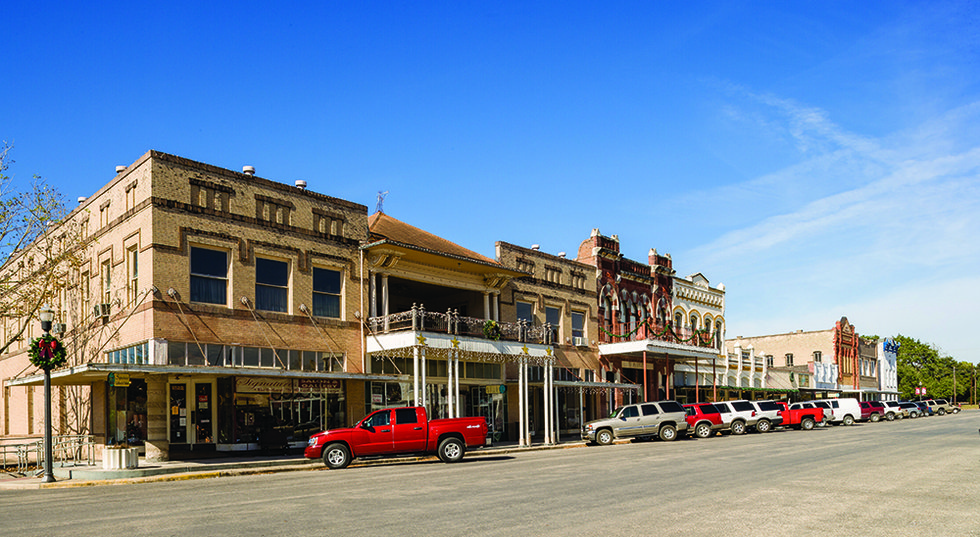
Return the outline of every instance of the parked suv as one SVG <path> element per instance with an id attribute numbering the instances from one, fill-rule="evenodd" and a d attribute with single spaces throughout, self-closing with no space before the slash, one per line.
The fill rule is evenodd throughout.
<path id="1" fill-rule="evenodd" d="M 889 421 L 893 421 L 895 419 L 902 419 L 907 416 L 908 413 L 906 409 L 902 409 L 898 401 L 890 400 L 882 402 L 886 410 L 885 418 Z"/>
<path id="2" fill-rule="evenodd" d="M 856 420 L 860 419 L 861 415 L 861 408 L 857 399 L 851 398 L 832 398 L 834 399 L 815 400 L 811 402 L 825 408 L 825 414 L 828 407 L 832 413 L 831 423 L 849 425 L 853 425 Z"/>
<path id="3" fill-rule="evenodd" d="M 769 432 L 774 427 L 781 425 L 784 419 L 781 413 L 782 407 L 775 402 L 770 400 L 762 401 L 748 401 L 755 407 L 758 420 L 755 426 L 755 430 L 761 433 Z"/>
<path id="4" fill-rule="evenodd" d="M 861 411 L 861 420 L 864 421 L 877 422 L 886 417 L 886 411 L 884 405 L 879 401 L 860 401 Z"/>
<path id="5" fill-rule="evenodd" d="M 685 404 L 686 418 L 688 426 L 688 430 L 695 436 L 699 438 L 706 438 L 725 428 L 725 424 L 717 407 L 711 403 Z"/>
<path id="6" fill-rule="evenodd" d="M 714 403 L 721 413 L 723 420 L 727 425 L 732 434 L 739 435 L 743 434 L 750 428 L 755 427 L 759 419 L 758 413 L 755 406 L 750 401 L 742 400 L 719 402 Z"/>
<path id="7" fill-rule="evenodd" d="M 922 415 L 922 411 L 916 404 L 912 402 L 905 401 L 899 403 L 900 408 L 905 409 L 907 417 L 912 418 L 916 418 Z"/>
<path id="8" fill-rule="evenodd" d="M 582 439 L 588 442 L 595 442 L 601 445 L 610 444 L 616 438 L 641 438 L 645 439 L 657 437 L 665 441 L 675 440 L 679 434 L 687 434 L 686 410 L 676 401 L 661 401 L 626 405 L 615 410 L 609 418 L 591 421 L 585 424 L 582 431 Z"/>
<path id="9" fill-rule="evenodd" d="M 928 400 L 924 402 L 937 414 L 941 416 L 950 413 L 956 413 L 960 411 L 960 407 L 950 404 L 946 399 L 937 399 L 933 400 Z"/>

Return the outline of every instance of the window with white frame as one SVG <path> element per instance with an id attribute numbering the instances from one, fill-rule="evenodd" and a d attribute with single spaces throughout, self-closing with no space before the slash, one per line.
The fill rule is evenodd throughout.
<path id="1" fill-rule="evenodd" d="M 341 271 L 315 267 L 313 269 L 313 315 L 317 316 L 333 318 L 340 318 L 341 306 Z"/>
<path id="2" fill-rule="evenodd" d="M 127 286 L 128 304 L 135 304 L 137 299 L 138 291 L 139 270 L 138 263 L 138 248 L 134 246 L 127 251 L 127 267 L 128 279 Z"/>
<path id="3" fill-rule="evenodd" d="M 256 283 L 255 288 L 255 307 L 259 310 L 277 312 L 288 312 L 288 304 L 289 266 L 288 262 L 256 257 L 255 264 Z"/>
<path id="4" fill-rule="evenodd" d="M 191 301 L 195 302 L 212 304 L 227 305 L 228 269 L 228 253 L 224 251 L 198 247 L 191 247 L 191 269 L 190 273 L 191 293 Z"/>
<path id="5" fill-rule="evenodd" d="M 786 366 L 790 367 L 794 365 L 794 357 L 792 353 L 786 353 L 785 356 Z"/>
<path id="6" fill-rule="evenodd" d="M 101 264 L 101 293 L 100 297 L 103 304 L 111 304 L 111 262 L 107 260 Z"/>
<path id="7" fill-rule="evenodd" d="M 585 345 L 585 314 L 582 312 L 573 312 L 571 314 L 571 328 L 573 344 L 579 346 Z"/>
<path id="8" fill-rule="evenodd" d="M 813 361 L 817 363 L 823 362 L 822 361 L 822 352 L 820 351 L 814 351 L 813 354 Z"/>

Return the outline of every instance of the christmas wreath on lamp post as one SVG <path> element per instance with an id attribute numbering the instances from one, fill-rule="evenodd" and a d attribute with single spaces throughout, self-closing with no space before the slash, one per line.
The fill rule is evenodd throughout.
<path id="1" fill-rule="evenodd" d="M 41 369 L 47 371 L 60 367 L 66 363 L 66 350 L 63 344 L 57 339 L 49 334 L 43 336 L 32 340 L 29 350 L 29 358 L 31 363 Z"/>

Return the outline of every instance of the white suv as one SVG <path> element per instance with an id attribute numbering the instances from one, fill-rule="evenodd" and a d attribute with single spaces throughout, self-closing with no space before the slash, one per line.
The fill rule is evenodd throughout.
<path id="1" fill-rule="evenodd" d="M 769 400 L 763 401 L 749 401 L 756 409 L 758 420 L 755 426 L 756 431 L 763 433 L 771 431 L 773 427 L 779 426 L 783 421 L 783 417 L 781 413 L 782 408 L 773 401 Z"/>
<path id="2" fill-rule="evenodd" d="M 853 425 L 861 416 L 861 412 L 860 403 L 855 398 L 834 398 L 830 399 L 818 400 L 810 401 L 813 403 L 824 408 L 826 413 L 828 409 L 833 413 L 830 422 L 836 424 Z"/>
<path id="3" fill-rule="evenodd" d="M 757 410 L 751 401 L 744 400 L 716 402 L 714 404 L 718 409 L 724 422 L 729 425 L 729 428 L 732 434 L 739 435 L 743 434 L 751 427 L 755 427 L 760 418 Z"/>

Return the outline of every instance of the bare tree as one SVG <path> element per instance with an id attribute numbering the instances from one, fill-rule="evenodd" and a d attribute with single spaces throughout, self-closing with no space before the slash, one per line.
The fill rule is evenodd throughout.
<path id="1" fill-rule="evenodd" d="M 0 354 L 22 339 L 28 325 L 36 320 L 36 314 L 44 303 L 61 304 L 65 292 L 74 280 L 78 280 L 77 272 L 84 258 L 86 242 L 81 221 L 77 218 L 66 220 L 68 213 L 60 193 L 36 175 L 28 188 L 19 190 L 12 179 L 5 174 L 10 162 L 10 145 L 3 141 L 0 145 L 0 257 L 4 258 L 0 270 L 0 317 L 7 329 L 0 341 Z"/>

